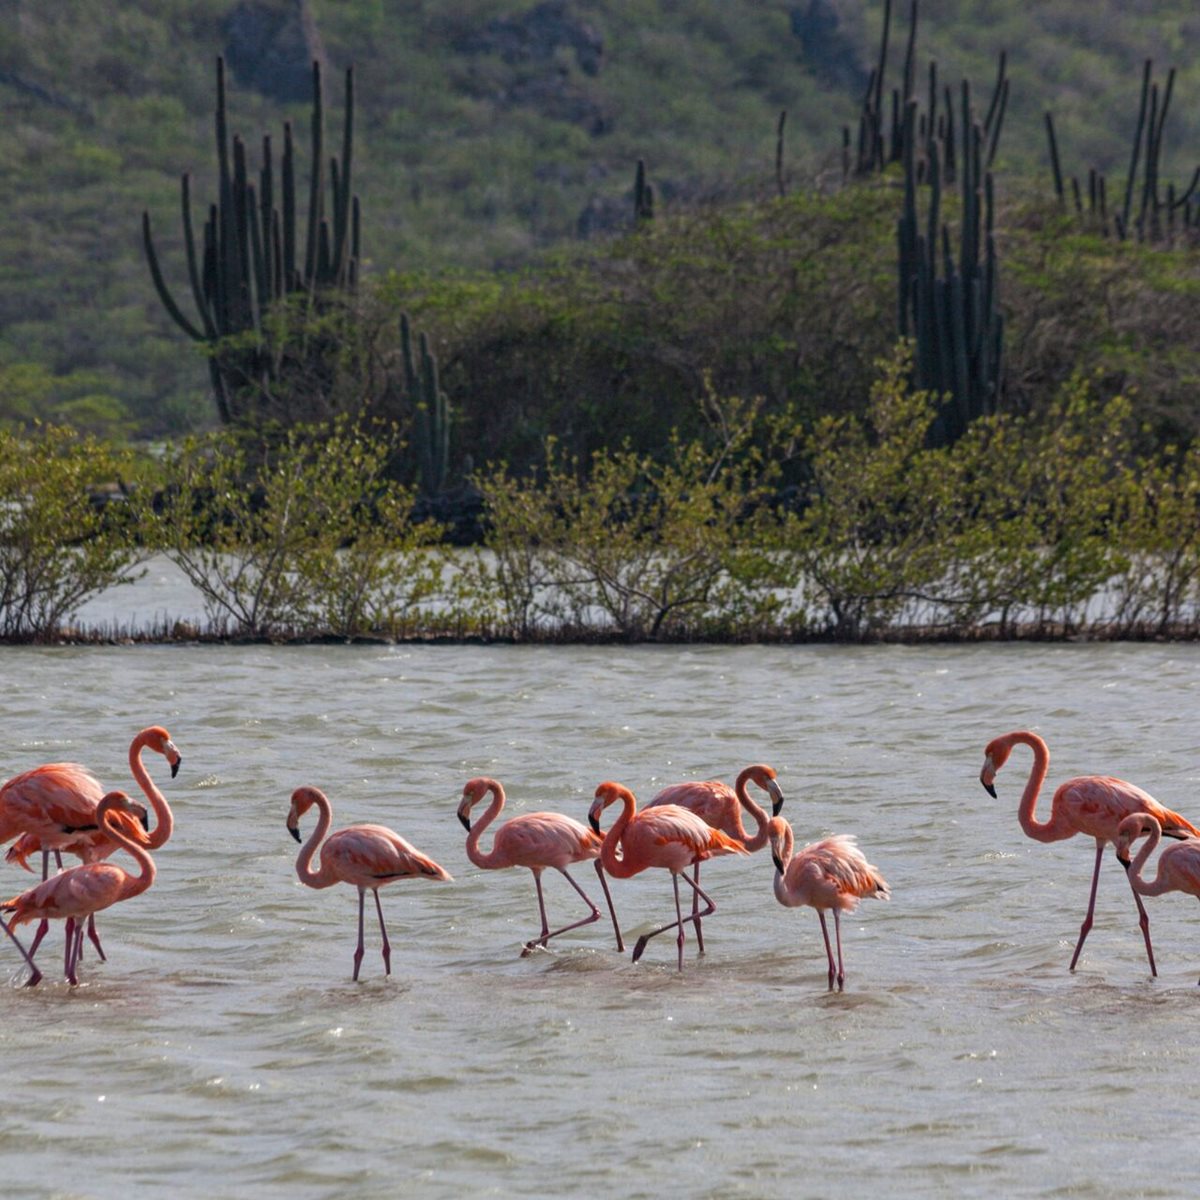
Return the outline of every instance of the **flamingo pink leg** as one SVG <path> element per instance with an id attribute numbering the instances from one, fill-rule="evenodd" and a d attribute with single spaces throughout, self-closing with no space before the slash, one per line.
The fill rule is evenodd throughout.
<path id="1" fill-rule="evenodd" d="M 1095 904 L 1097 893 L 1099 875 L 1105 842 L 1098 839 L 1094 869 L 1087 912 L 1081 928 L 1078 941 L 1068 970 L 1074 971 L 1084 943 L 1093 925 Z"/>
<path id="2" fill-rule="evenodd" d="M 537 890 L 539 907 L 541 913 L 542 927 L 541 934 L 538 938 L 526 943 L 522 951 L 522 958 L 539 946 L 544 947 L 550 938 L 598 921 L 602 914 L 583 890 L 565 868 L 559 868 L 560 872 L 567 880 L 589 907 L 591 915 L 550 932 L 544 902 L 540 870 L 533 870 Z"/>
<path id="3" fill-rule="evenodd" d="M 834 912 L 835 933 L 837 952 L 837 982 L 839 991 L 843 990 L 844 984 L 844 965 L 842 943 L 840 929 L 840 912 L 835 907 Z"/>
<path id="4" fill-rule="evenodd" d="M 41 971 L 35 964 L 31 954 L 26 950 L 8 924 L 0 917 L 0 927 L 12 941 L 25 960 L 32 973 L 25 986 L 36 986 L 43 976 Z"/>
<path id="5" fill-rule="evenodd" d="M 677 905 L 677 922 L 666 924 L 638 938 L 631 960 L 637 963 L 650 939 L 669 929 L 678 928 L 678 939 L 681 970 L 684 935 L 683 926 L 685 922 L 698 922 L 700 918 L 709 916 L 716 911 L 715 902 L 686 874 L 672 872 L 672 878 L 675 884 Z M 698 911 L 694 917 L 683 918 L 678 899 L 678 880 L 682 874 L 683 878 L 705 902 L 707 907 L 702 911 Z"/>
<path id="6" fill-rule="evenodd" d="M 606 899 L 613 925 L 618 952 L 623 952 L 625 948 L 605 874 L 600 861 L 596 858 L 594 866 Z"/>
<path id="7" fill-rule="evenodd" d="M 391 949 L 382 910 L 378 889 L 373 889 L 382 940 L 381 952 L 385 966 L 385 975 L 391 976 L 390 958 Z"/>
<path id="8" fill-rule="evenodd" d="M 698 947 L 698 954 L 704 954 L 704 944 L 699 909 L 699 899 L 698 890 L 700 874 L 700 862 L 696 861 L 692 879 L 693 884 L 692 909 L 692 914 Z"/>
<path id="9" fill-rule="evenodd" d="M 75 951 L 76 943 L 75 933 L 76 921 L 74 917 L 68 917 L 66 922 L 65 933 L 64 973 L 70 985 L 77 985 L 78 981 L 75 969 L 76 961 Z"/>
<path id="10" fill-rule="evenodd" d="M 830 991 L 833 988 L 836 974 L 833 952 L 828 932 L 826 918 L 823 910 L 818 910 L 819 917 L 827 955 L 828 969 L 828 984 Z"/>
<path id="11" fill-rule="evenodd" d="M 1131 888 L 1139 913 L 1139 926 L 1142 932 L 1145 944 L 1152 977 L 1157 977 L 1156 968 L 1149 931 L 1149 918 L 1143 902 L 1137 891 L 1133 889 L 1131 880 Z M 1129 866 L 1125 866 L 1128 875 Z"/>
<path id="12" fill-rule="evenodd" d="M 364 956 L 364 920 L 365 888 L 361 886 L 358 889 L 359 903 L 358 926 L 358 939 L 354 959 L 353 982 L 358 980 L 362 960 Z"/>
<path id="13" fill-rule="evenodd" d="M 87 935 L 89 939 L 94 945 L 97 951 L 100 961 L 106 962 L 107 959 L 96 930 L 94 914 L 89 915 L 87 926 Z"/>

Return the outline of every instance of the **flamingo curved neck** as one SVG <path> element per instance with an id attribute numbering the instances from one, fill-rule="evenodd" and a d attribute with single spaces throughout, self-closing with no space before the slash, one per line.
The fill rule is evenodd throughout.
<path id="1" fill-rule="evenodd" d="M 1049 821 L 1041 822 L 1036 817 L 1037 802 L 1048 771 L 1049 761 L 1049 750 L 1044 740 L 1031 732 L 1012 736 L 1011 743 L 1027 745 L 1033 750 L 1034 759 L 1018 809 L 1018 820 L 1025 834 L 1035 840 L 1046 842 L 1056 841 L 1073 836 L 1075 829 L 1061 820 L 1061 815 L 1052 808 Z"/>
<path id="2" fill-rule="evenodd" d="M 782 832 L 782 843 L 776 862 L 776 871 L 773 878 L 773 887 L 777 900 L 785 905 L 789 903 L 787 889 L 785 881 L 788 867 L 793 857 L 794 837 L 791 829 L 788 825 Z"/>
<path id="3" fill-rule="evenodd" d="M 735 791 L 741 808 L 748 812 L 756 823 L 757 830 L 753 838 L 748 838 L 739 810 L 737 816 L 739 826 L 737 836 L 748 852 L 755 852 L 765 847 L 769 839 L 769 817 L 763 808 L 749 795 L 748 785 L 752 777 L 752 770 L 746 769 L 737 777 Z"/>
<path id="4" fill-rule="evenodd" d="M 137 876 L 128 874 L 123 888 L 124 898 L 130 898 L 148 889 L 156 879 L 156 866 L 147 849 L 129 839 L 125 833 L 114 823 L 108 821 L 106 813 L 101 816 L 101 824 L 110 838 L 131 855 L 140 868 Z"/>
<path id="5" fill-rule="evenodd" d="M 601 849 L 600 861 L 605 872 L 616 878 L 631 878 L 640 868 L 632 870 L 628 857 L 618 859 L 617 854 L 620 841 L 636 812 L 636 801 L 632 793 L 626 790 L 619 794 L 623 805 L 622 811 L 606 834 Z"/>
<path id="6" fill-rule="evenodd" d="M 319 817 L 315 829 L 301 849 L 296 862 L 296 873 L 301 882 L 313 888 L 322 888 L 331 886 L 337 882 L 336 878 L 326 872 L 324 865 L 318 870 L 314 871 L 311 866 L 318 847 L 328 833 L 332 820 L 332 811 L 328 799 L 322 795 L 316 799 L 315 803 L 319 811 Z"/>
<path id="7" fill-rule="evenodd" d="M 155 826 L 149 837 L 149 848 L 157 850 L 169 840 L 173 832 L 173 814 L 163 795 L 151 778 L 142 760 L 142 754 L 149 740 L 144 733 L 138 735 L 131 744 L 129 754 L 129 761 L 131 773 L 155 812 Z"/>
<path id="8" fill-rule="evenodd" d="M 467 856 L 472 863 L 480 868 L 487 869 L 509 864 L 497 862 L 494 840 L 491 853 L 484 853 L 479 846 L 480 838 L 484 829 L 494 821 L 504 806 L 505 796 L 502 786 L 497 781 L 490 781 L 488 788 L 492 796 L 492 800 L 483 814 L 472 826 L 467 836 L 466 847 Z"/>
<path id="9" fill-rule="evenodd" d="M 1156 822 L 1150 825 L 1150 831 L 1146 841 L 1134 859 L 1129 869 L 1130 882 L 1135 892 L 1145 895 L 1161 895 L 1170 889 L 1168 880 L 1164 875 L 1162 862 L 1160 858 L 1155 878 L 1151 880 L 1145 880 L 1142 876 L 1142 871 L 1150 856 L 1159 844 L 1162 835 L 1160 826 Z"/>

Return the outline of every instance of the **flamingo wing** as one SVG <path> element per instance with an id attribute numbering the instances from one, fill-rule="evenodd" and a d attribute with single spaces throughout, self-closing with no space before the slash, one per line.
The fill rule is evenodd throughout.
<path id="1" fill-rule="evenodd" d="M 331 835 L 321 847 L 322 868 L 330 867 L 342 881 L 361 887 L 376 888 L 395 879 L 411 876 L 448 880 L 452 877 L 441 867 L 392 830 L 378 825 L 356 825 L 342 829 Z"/>
<path id="2" fill-rule="evenodd" d="M 494 850 L 514 865 L 533 869 L 547 867 L 563 868 L 572 863 L 597 858 L 604 839 L 581 823 L 562 814 L 551 812 L 536 812 L 514 816 L 502 825 L 495 835 Z"/>
<path id="3" fill-rule="evenodd" d="M 789 863 L 786 882 L 797 903 L 805 903 L 821 908 L 837 908 L 847 912 L 856 907 L 860 897 L 869 896 L 886 899 L 890 896 L 889 888 L 876 868 L 867 861 L 852 835 L 833 835 L 800 849 Z"/>
<path id="4" fill-rule="evenodd" d="M 723 782 L 714 780 L 686 782 L 672 785 L 660 791 L 643 809 L 671 805 L 682 807 L 701 817 L 710 826 L 732 834 L 736 828 L 726 828 L 727 824 L 734 821 L 739 802 L 733 789 Z"/>
<path id="5" fill-rule="evenodd" d="M 72 868 L 49 878 L 36 886 L 0 904 L 0 908 L 12 913 L 12 924 L 16 925 L 36 919 L 55 919 L 86 916 L 102 910 L 122 899 L 128 882 L 132 877 L 118 865 L 106 863 L 95 863 Z"/>
<path id="6" fill-rule="evenodd" d="M 1156 817 L 1166 836 L 1176 837 L 1200 835 L 1194 826 L 1178 814 L 1168 810 L 1143 789 L 1127 781 L 1110 776 L 1094 775 L 1067 780 L 1055 792 L 1054 803 L 1065 805 L 1080 832 L 1108 841 L 1115 841 L 1121 820 L 1134 813 L 1150 813 Z"/>
<path id="7" fill-rule="evenodd" d="M 94 824 L 95 809 L 105 793 L 101 783 L 85 768 L 75 763 L 52 763 L 36 767 L 12 778 L 0 788 L 0 840 L 6 840 L 25 832 L 38 834 L 45 849 L 63 845 L 80 826 Z"/>

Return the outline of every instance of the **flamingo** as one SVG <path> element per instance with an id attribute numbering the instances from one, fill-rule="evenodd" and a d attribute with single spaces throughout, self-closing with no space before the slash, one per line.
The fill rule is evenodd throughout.
<path id="1" fill-rule="evenodd" d="M 677 928 L 678 966 L 683 969 L 684 924 L 679 895 L 680 874 L 708 907 L 685 920 L 697 922 L 715 911 L 715 902 L 683 872 L 702 859 L 730 853 L 747 854 L 745 847 L 727 834 L 711 827 L 699 816 L 683 807 L 666 804 L 636 812 L 636 798 L 627 787 L 611 781 L 599 784 L 589 812 L 590 825 L 599 834 L 599 814 L 612 803 L 620 801 L 624 807 L 604 838 L 600 860 L 605 872 L 618 878 L 629 878 L 650 867 L 660 867 L 671 871 L 677 919 L 641 936 L 635 946 L 632 957 L 637 962 L 651 938 L 668 929 Z"/>
<path id="2" fill-rule="evenodd" d="M 1095 775 L 1072 778 L 1059 785 L 1053 794 L 1049 821 L 1039 822 L 1036 817 L 1037 800 L 1048 770 L 1049 754 L 1045 740 L 1031 731 L 1015 731 L 995 738 L 987 745 L 980 780 L 989 794 L 996 798 L 994 778 L 1007 760 L 1014 745 L 1026 745 L 1033 750 L 1034 760 L 1018 810 L 1018 820 L 1026 835 L 1040 842 L 1057 842 L 1081 833 L 1095 838 L 1096 854 L 1088 907 L 1069 968 L 1073 972 L 1093 923 L 1100 868 L 1105 844 L 1117 840 L 1120 821 L 1135 813 L 1148 813 L 1156 818 L 1164 834 L 1175 839 L 1200 835 L 1200 831 L 1183 817 L 1165 808 L 1138 786 L 1113 777 Z M 1137 890 L 1133 892 L 1152 976 L 1157 974 L 1150 937 L 1148 916 Z"/>
<path id="3" fill-rule="evenodd" d="M 516 866 L 530 868 L 535 880 L 541 921 L 541 936 L 526 943 L 522 951 L 522 958 L 540 946 L 544 948 L 551 937 L 600 920 L 601 912 L 567 870 L 569 864 L 593 860 L 607 902 L 615 933 L 618 951 L 624 951 L 624 945 L 607 883 L 599 859 L 603 838 L 576 820 L 556 812 L 533 812 L 511 817 L 495 832 L 490 853 L 484 854 L 478 846 L 482 833 L 498 816 L 505 804 L 505 792 L 499 781 L 486 777 L 478 777 L 466 782 L 457 812 L 458 818 L 468 832 L 466 851 L 471 862 L 482 869 L 498 869 Z M 549 929 L 541 879 L 542 871 L 550 866 L 562 874 L 590 908 L 592 915 L 553 931 Z M 490 791 L 492 799 L 482 818 L 471 827 L 470 810 Z"/>
<path id="4" fill-rule="evenodd" d="M 289 832 L 300 843 L 299 819 L 314 805 L 319 809 L 319 818 L 313 833 L 302 847 L 296 862 L 296 873 L 301 882 L 319 890 L 343 881 L 356 887 L 359 895 L 358 940 L 354 960 L 353 980 L 357 981 L 364 952 L 364 915 L 365 893 L 369 889 L 374 895 L 382 938 L 382 955 L 387 976 L 391 974 L 390 949 L 378 889 L 399 879 L 412 876 L 444 881 L 453 879 L 450 874 L 392 830 L 380 825 L 366 824 L 350 825 L 327 836 L 332 820 L 332 808 L 325 794 L 317 787 L 303 786 L 293 792 L 286 822 Z M 320 845 L 321 867 L 314 871 L 311 864 Z"/>
<path id="5" fill-rule="evenodd" d="M 32 920 L 66 919 L 65 975 L 71 986 L 78 985 L 77 969 L 84 933 L 83 918 L 144 892 L 154 881 L 157 870 L 148 850 L 126 834 L 119 823 L 111 818 L 117 813 L 135 814 L 138 808 L 124 792 L 116 791 L 104 796 L 96 809 L 95 819 L 113 842 L 131 855 L 140 869 L 136 876 L 115 864 L 101 861 L 88 863 L 62 871 L 0 905 L 0 909 L 11 914 L 11 927 Z M 29 954 L 25 958 L 36 974 L 27 983 L 34 986 L 42 978 Z"/>
<path id="6" fill-rule="evenodd" d="M 853 912 L 863 896 L 886 900 L 890 898 L 889 886 L 875 867 L 868 862 L 852 835 L 836 834 L 806 846 L 793 855 L 794 833 L 785 818 L 774 816 L 769 823 L 769 836 L 775 868 L 774 893 L 779 903 L 787 907 L 810 906 L 818 912 L 828 961 L 828 983 L 831 991 L 836 981 L 839 992 L 843 989 L 845 976 L 840 928 L 840 911 Z M 834 916 L 837 951 L 836 970 L 825 914 L 831 908 Z"/>
<path id="7" fill-rule="evenodd" d="M 118 847 L 94 815 L 104 790 L 98 780 L 83 767 L 72 763 L 50 763 L 26 771 L 0 787 L 0 844 L 17 836 L 5 859 L 28 869 L 27 856 L 40 850 L 43 854 L 43 879 L 47 873 L 46 852 L 54 850 L 61 866 L 61 851 L 75 853 L 84 864 L 100 862 Z M 174 817 L 164 797 L 149 775 L 141 756 L 146 748 L 165 756 L 173 778 L 177 775 L 182 758 L 166 728 L 151 725 L 137 733 L 129 746 L 130 771 L 155 812 L 155 828 L 145 837 L 132 818 L 147 822 L 146 809 L 135 803 L 128 813 L 115 809 L 109 824 L 116 822 L 126 836 L 141 842 L 148 850 L 157 851 L 172 836 Z M 86 930 L 102 961 L 106 958 L 91 916 Z M 29 951 L 32 957 L 47 932 L 49 921 L 41 922 Z"/>
<path id="8" fill-rule="evenodd" d="M 692 781 L 670 785 L 655 795 L 644 808 L 650 808 L 667 804 L 675 804 L 688 809 L 702 817 L 708 825 L 743 843 L 748 852 L 757 852 L 768 844 L 768 816 L 747 792 L 750 781 L 770 795 L 773 815 L 779 815 L 784 802 L 784 795 L 776 782 L 776 771 L 767 764 L 753 764 L 740 771 L 733 788 L 718 780 Z M 694 890 L 692 899 L 694 924 L 699 952 L 704 953 L 702 929 L 698 913 L 699 897 Z M 744 808 L 756 822 L 756 834 L 752 837 L 747 834 L 742 817 Z M 699 885 L 700 863 L 696 862 L 691 881 Z"/>
<path id="9" fill-rule="evenodd" d="M 1123 819 L 1119 826 L 1115 849 L 1118 858 L 1128 870 L 1131 885 L 1136 893 L 1150 896 L 1163 894 L 1168 891 L 1181 891 L 1200 898 L 1200 839 L 1187 838 L 1164 849 L 1158 859 L 1155 879 L 1147 880 L 1142 877 L 1142 871 L 1148 859 L 1158 845 L 1163 833 L 1162 826 L 1154 815 L 1147 813 L 1135 813 Z M 1142 834 L 1149 834 L 1148 840 L 1131 863 L 1129 857 L 1130 843 Z"/>

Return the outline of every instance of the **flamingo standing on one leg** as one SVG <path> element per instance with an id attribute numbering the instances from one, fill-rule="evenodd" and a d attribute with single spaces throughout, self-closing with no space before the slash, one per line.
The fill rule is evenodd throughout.
<path id="1" fill-rule="evenodd" d="M 11 926 L 34 920 L 66 919 L 65 975 L 71 985 L 78 985 L 77 969 L 84 933 L 83 918 L 137 895 L 151 886 L 156 876 L 155 865 L 147 850 L 125 834 L 113 816 L 117 811 L 133 815 L 138 809 L 124 792 L 106 794 L 96 809 L 96 821 L 116 844 L 127 851 L 139 866 L 139 873 L 135 876 L 112 862 L 94 862 L 67 869 L 0 905 L 0 909 L 11 914 Z M 36 983 L 41 974 L 34 968 L 36 976 L 28 982 Z M 26 960 L 33 966 L 31 955 Z"/>
<path id="2" fill-rule="evenodd" d="M 740 771 L 733 788 L 718 780 L 684 782 L 668 786 L 655 795 L 643 809 L 669 804 L 676 804 L 700 815 L 709 826 L 720 830 L 743 844 L 748 852 L 756 852 L 766 846 L 768 841 L 768 815 L 749 795 L 748 784 L 752 782 L 770 796 L 772 803 L 772 815 L 779 815 L 784 803 L 784 796 L 776 781 L 776 771 L 767 764 L 753 764 Z M 692 905 L 698 952 L 704 952 L 701 922 L 698 913 L 699 895 L 693 890 Z M 755 836 L 748 835 L 741 815 L 744 808 L 757 824 Z M 693 883 L 699 885 L 700 865 L 697 861 L 692 876 Z"/>
<path id="3" fill-rule="evenodd" d="M 1115 846 L 1116 855 L 1129 872 L 1130 883 L 1136 893 L 1149 896 L 1161 895 L 1168 891 L 1180 891 L 1200 898 L 1200 839 L 1187 838 L 1165 848 L 1158 858 L 1155 879 L 1147 880 L 1142 877 L 1142 871 L 1148 859 L 1159 844 L 1163 831 L 1160 823 L 1154 815 L 1147 813 L 1134 813 L 1121 821 Z M 1131 863 L 1129 857 L 1131 842 L 1144 834 L 1149 834 L 1148 840 Z"/>
<path id="4" fill-rule="evenodd" d="M 482 869 L 497 869 L 518 866 L 529 868 L 534 876 L 541 919 L 541 935 L 525 944 L 521 956 L 527 955 L 538 946 L 545 947 L 550 938 L 601 919 L 601 912 L 567 870 L 569 864 L 593 860 L 609 908 L 619 952 L 624 950 L 624 945 L 607 883 L 599 859 L 603 838 L 576 820 L 556 812 L 539 812 L 522 814 L 509 818 L 494 834 L 491 852 L 484 854 L 479 845 L 481 834 L 498 816 L 505 804 L 505 791 L 499 781 L 481 776 L 466 783 L 457 812 L 458 818 L 468 832 L 466 851 L 471 862 Z M 588 906 L 592 915 L 553 931 L 549 929 L 541 878 L 542 872 L 547 866 L 559 870 Z M 472 827 L 470 816 L 472 807 L 490 792 L 492 799 L 482 818 Z"/>
<path id="5" fill-rule="evenodd" d="M 715 902 L 684 873 L 688 867 L 703 859 L 729 853 L 747 854 L 744 845 L 718 830 L 712 828 L 693 812 L 676 805 L 662 805 L 637 812 L 634 793 L 619 783 L 603 782 L 597 789 L 589 814 L 590 826 L 599 833 L 599 817 L 604 808 L 618 800 L 624 807 L 605 836 L 601 850 L 601 863 L 608 874 L 618 878 L 629 878 L 650 867 L 660 867 L 671 871 L 677 919 L 641 936 L 635 946 L 632 957 L 637 962 L 651 938 L 668 929 L 677 929 L 678 967 L 683 970 L 684 920 L 697 922 L 715 911 Z M 685 919 L 680 906 L 679 879 L 681 875 L 705 903 L 707 908 Z"/>
<path id="6" fill-rule="evenodd" d="M 19 775 L 0 788 L 0 843 L 20 834 L 5 858 L 28 869 L 27 857 L 40 849 L 43 853 L 43 875 L 45 879 L 47 850 L 74 852 L 84 863 L 100 862 L 117 848 L 94 816 L 104 788 L 84 767 L 69 763 L 46 764 Z M 141 756 L 147 747 L 166 758 L 173 778 L 177 775 L 182 758 L 166 728 L 152 725 L 137 733 L 129 746 L 130 771 L 155 812 L 155 828 L 144 837 L 129 815 L 117 810 L 110 817 L 131 837 L 156 852 L 173 833 L 173 815 L 164 797 L 150 777 Z M 106 958 L 93 919 L 89 917 L 87 932 L 102 961 Z M 32 957 L 47 932 L 49 921 L 41 922 L 29 952 Z M 145 823 L 147 810 L 135 804 L 131 812 Z"/>
<path id="7" fill-rule="evenodd" d="M 320 789 L 306 786 L 293 791 L 286 825 L 297 842 L 302 841 L 298 826 L 299 819 L 314 805 L 319 809 L 319 819 L 313 833 L 302 847 L 296 862 L 296 873 L 301 882 L 319 890 L 343 881 L 356 887 L 359 895 L 358 940 L 354 960 L 353 980 L 357 981 L 364 952 L 364 907 L 366 890 L 371 890 L 374 896 L 382 938 L 382 954 L 386 974 L 390 975 L 390 947 L 378 892 L 379 888 L 402 878 L 413 877 L 449 881 L 453 876 L 388 827 L 371 824 L 351 825 L 326 836 L 332 821 L 331 803 Z M 321 867 L 314 871 L 312 863 L 320 845 Z"/>
<path id="8" fill-rule="evenodd" d="M 819 916 L 828 962 L 828 983 L 831 991 L 836 980 L 838 991 L 842 990 L 845 976 L 840 928 L 840 911 L 853 912 L 862 897 L 890 899 L 889 886 L 875 867 L 869 863 L 851 835 L 834 835 L 808 845 L 793 855 L 794 835 L 788 821 L 776 815 L 769 823 L 769 835 L 775 868 L 774 891 L 779 904 L 789 907 L 806 905 L 815 909 Z M 834 915 L 837 953 L 836 970 L 825 914 L 831 908 Z"/>
<path id="9" fill-rule="evenodd" d="M 1041 843 L 1059 841 L 1081 833 L 1095 838 L 1096 854 L 1088 907 L 1069 968 L 1073 972 L 1093 923 L 1100 868 L 1105 844 L 1116 841 L 1121 820 L 1135 813 L 1148 813 L 1156 818 L 1167 837 L 1180 838 L 1200 835 L 1200 831 L 1183 817 L 1165 808 L 1139 787 L 1117 778 L 1096 775 L 1071 778 L 1060 785 L 1053 794 L 1049 821 L 1039 822 L 1036 817 L 1037 800 L 1048 770 L 1049 754 L 1045 740 L 1030 731 L 1015 731 L 995 738 L 987 745 L 980 781 L 992 797 L 997 795 L 993 781 L 1016 744 L 1030 746 L 1035 757 L 1018 810 L 1018 820 L 1025 834 Z M 1151 973 L 1157 975 L 1146 910 L 1137 891 L 1133 890 Z"/>

